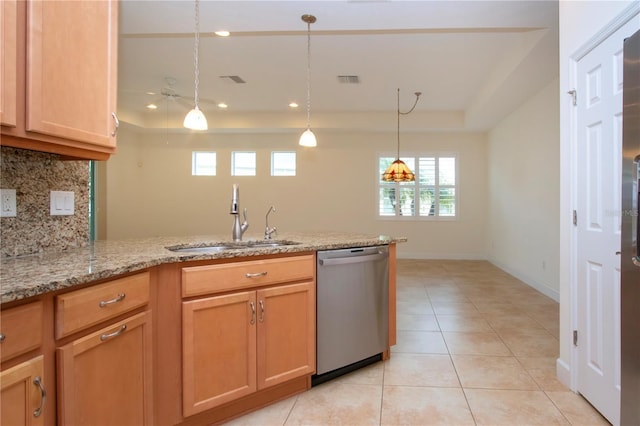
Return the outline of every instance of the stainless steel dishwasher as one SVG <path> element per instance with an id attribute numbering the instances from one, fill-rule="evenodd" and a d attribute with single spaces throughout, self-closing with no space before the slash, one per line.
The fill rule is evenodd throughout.
<path id="1" fill-rule="evenodd" d="M 388 246 L 366 247 L 321 251 L 317 252 L 317 369 L 312 381 L 314 385 L 381 359 L 381 354 L 388 348 Z"/>

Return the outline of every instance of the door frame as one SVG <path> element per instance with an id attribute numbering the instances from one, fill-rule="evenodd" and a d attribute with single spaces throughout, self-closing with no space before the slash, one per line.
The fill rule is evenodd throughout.
<path id="1" fill-rule="evenodd" d="M 640 3 L 633 2 L 586 42 L 570 56 L 569 71 L 569 80 L 570 90 L 574 90 L 577 86 L 578 78 L 577 74 L 578 62 L 627 23 L 640 14 Z M 571 216 L 567 216 L 566 213 L 572 214 L 577 208 L 578 181 L 577 176 L 578 169 L 577 160 L 578 145 L 577 108 L 572 107 L 569 119 L 569 155 L 570 161 L 569 212 L 561 211 L 561 221 L 570 220 Z M 571 330 L 578 330 L 578 287 L 577 278 L 578 274 L 577 267 L 578 252 L 577 241 L 578 234 L 576 226 L 570 225 L 569 254 L 569 276 L 570 324 Z M 560 358 L 557 372 L 563 383 L 568 383 L 571 390 L 577 393 L 578 381 L 578 348 L 572 344 L 570 356 L 570 366 L 560 365 Z M 573 102 L 572 96 L 566 96 L 565 102 Z"/>

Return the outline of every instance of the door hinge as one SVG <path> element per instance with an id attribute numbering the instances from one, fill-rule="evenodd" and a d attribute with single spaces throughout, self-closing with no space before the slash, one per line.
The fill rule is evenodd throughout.
<path id="1" fill-rule="evenodd" d="M 577 226 L 577 211 L 575 210 L 573 210 L 573 225 L 576 226 Z"/>
<path id="2" fill-rule="evenodd" d="M 572 96 L 572 105 L 575 106 L 577 105 L 577 91 L 574 89 L 571 90 L 566 93 Z"/>
<path id="3" fill-rule="evenodd" d="M 577 330 L 573 330 L 573 344 L 574 346 L 578 346 L 578 332 Z"/>

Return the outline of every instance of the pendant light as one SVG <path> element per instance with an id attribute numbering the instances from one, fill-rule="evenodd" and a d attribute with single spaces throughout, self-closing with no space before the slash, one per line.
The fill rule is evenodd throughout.
<path id="1" fill-rule="evenodd" d="M 310 56 L 310 25 L 316 22 L 316 17 L 309 14 L 305 14 L 300 18 L 307 23 L 307 128 L 302 134 L 299 140 L 299 145 L 307 147 L 313 147 L 317 146 L 316 138 L 310 127 L 310 111 L 311 107 L 310 86 L 310 65 L 311 61 Z"/>
<path id="2" fill-rule="evenodd" d="M 400 158 L 400 115 L 407 115 L 414 110 L 418 102 L 421 92 L 415 92 L 416 97 L 415 102 L 411 109 L 406 112 L 400 112 L 400 90 L 398 87 L 397 92 L 397 155 L 396 159 L 386 170 L 382 175 L 382 180 L 388 182 L 408 182 L 415 181 L 415 175 L 405 163 Z"/>
<path id="3" fill-rule="evenodd" d="M 195 31 L 194 54 L 195 84 L 194 104 L 195 104 L 194 108 L 186 114 L 183 124 L 185 128 L 196 130 L 207 130 L 208 128 L 207 120 L 202 112 L 199 108 L 198 104 L 199 66 L 198 60 L 199 52 L 199 0 L 195 0 Z"/>

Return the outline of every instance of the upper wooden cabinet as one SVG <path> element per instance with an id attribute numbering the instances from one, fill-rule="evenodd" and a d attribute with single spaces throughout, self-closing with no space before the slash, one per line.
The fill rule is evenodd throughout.
<path id="1" fill-rule="evenodd" d="M 15 127 L 17 123 L 17 66 L 17 0 L 4 0 L 0 8 L 0 50 L 2 57 L 2 62 L 0 65 L 0 85 L 1 89 L 0 100 L 0 124 Z"/>
<path id="2" fill-rule="evenodd" d="M 2 103 L 2 137 L 1 144 L 16 147 L 60 154 L 68 157 L 104 160 L 115 151 L 117 119 L 115 115 L 117 98 L 117 40 L 118 0 L 39 1 L 31 0 L 17 2 L 9 0 L 2 4 Z M 16 117 L 14 121 L 9 118 L 15 103 Z M 10 83 L 15 68 L 15 84 Z"/>

